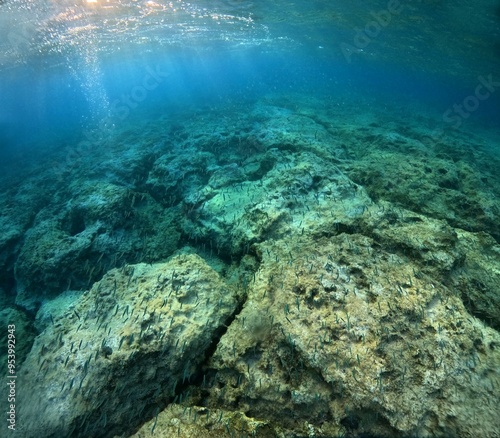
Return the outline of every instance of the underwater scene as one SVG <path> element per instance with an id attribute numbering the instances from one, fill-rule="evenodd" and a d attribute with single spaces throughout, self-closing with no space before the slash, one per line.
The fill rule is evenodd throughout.
<path id="1" fill-rule="evenodd" d="M 0 376 L 0 437 L 211 438 L 313 438 L 500 437 L 500 0 L 270 0 L 0 0 Z"/>

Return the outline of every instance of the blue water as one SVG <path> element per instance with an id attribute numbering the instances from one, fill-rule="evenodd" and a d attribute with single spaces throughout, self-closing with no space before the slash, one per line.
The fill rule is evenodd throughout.
<path id="1" fill-rule="evenodd" d="M 2 106 L 0 110 L 0 121 L 2 128 L 2 153 L 36 147 L 36 143 L 56 138 L 61 142 L 74 140 L 82 130 L 91 128 L 110 113 L 119 121 L 123 116 L 148 112 L 171 112 L 192 105 L 218 105 L 230 100 L 257 99 L 268 92 L 283 93 L 291 92 L 331 98 L 342 102 L 347 99 L 350 105 L 359 100 L 360 111 L 372 110 L 383 112 L 385 107 L 420 103 L 436 110 L 434 117 L 455 103 L 459 103 L 473 92 L 478 82 L 412 70 L 394 65 L 371 64 L 362 60 L 354 66 L 303 53 L 291 59 L 287 54 L 262 53 L 257 49 L 238 53 L 222 53 L 198 54 L 191 52 L 166 57 L 156 53 L 141 59 L 115 59 L 99 64 L 100 83 L 95 85 L 99 90 L 84 90 L 80 79 L 69 73 L 64 65 L 45 70 L 41 67 L 19 66 L 1 74 L 1 86 Z M 500 91 L 481 103 L 470 119 L 495 128 L 500 120 Z M 380 105 L 376 109 L 365 108 L 364 98 L 377 98 Z M 157 72 L 149 83 L 150 90 L 140 89 L 146 76 L 151 75 L 150 71 Z M 99 91 L 96 102 L 88 93 Z M 105 96 L 107 101 L 99 101 L 99 96 Z M 88 74 L 83 70 L 80 75 Z"/>
<path id="2" fill-rule="evenodd" d="M 60 45 L 57 33 L 67 41 L 72 22 L 49 29 L 57 34 L 44 45 L 55 46 L 60 53 L 34 54 L 38 37 L 29 35 L 31 46 L 21 44 L 0 72 L 0 100 L 1 152 L 7 159 L 10 152 L 37 147 L 36 143 L 62 143 L 73 140 L 107 116 L 114 101 L 120 100 L 121 116 L 130 109 L 135 115 L 148 111 L 169 112 L 187 105 L 217 104 L 232 99 L 257 99 L 269 92 L 285 93 L 294 92 L 354 101 L 359 99 L 360 111 L 364 111 L 365 99 L 377 98 L 380 104 L 376 111 L 383 112 L 384 106 L 395 107 L 409 103 L 427 105 L 436 121 L 440 114 L 475 91 L 479 76 L 492 74 L 498 80 L 500 59 L 498 21 L 493 2 L 485 1 L 482 19 L 467 21 L 467 5 L 407 5 L 384 27 L 373 27 L 371 37 L 365 37 L 376 13 L 385 10 L 387 2 L 373 2 L 367 9 L 361 1 L 345 6 L 325 2 L 261 5 L 256 2 L 213 2 L 213 11 L 230 11 L 237 17 L 253 17 L 253 23 L 246 27 L 230 24 L 225 31 L 239 43 L 223 42 L 213 22 L 202 17 L 186 23 L 196 27 L 190 34 L 173 28 L 163 30 L 154 19 L 128 34 L 106 35 L 107 27 L 96 28 L 83 36 L 83 47 L 75 51 Z M 495 92 L 472 113 L 471 120 L 495 127 L 499 120 L 500 92 Z M 167 73 L 168 77 L 147 93 L 136 90 L 140 105 L 123 104 L 122 99 L 144 80 L 150 67 Z M 153 42 L 137 45 L 143 31 L 167 40 L 159 47 Z M 98 7 L 82 10 L 87 16 L 80 24 L 99 23 Z M 360 30 L 367 42 L 364 48 L 355 47 Z M 169 44 L 170 32 L 178 35 L 179 42 Z M 346 57 L 342 44 L 357 50 Z M 9 52 L 13 44 L 10 38 L 3 47 Z M 183 9 L 200 12 L 205 5 Z M 455 46 L 443 47 L 448 39 L 453 39 Z M 331 13 L 333 18 L 325 21 L 324 16 Z"/>

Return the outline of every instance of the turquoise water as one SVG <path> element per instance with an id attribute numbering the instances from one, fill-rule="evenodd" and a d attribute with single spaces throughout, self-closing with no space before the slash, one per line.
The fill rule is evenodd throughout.
<path id="1" fill-rule="evenodd" d="M 169 4 L 140 2 L 121 5 L 114 2 L 103 4 L 88 2 L 72 7 L 50 2 L 36 13 L 30 11 L 30 2 L 6 2 L 3 6 L 2 106 L 0 117 L 3 135 L 2 150 L 35 143 L 42 137 L 58 136 L 62 125 L 75 134 L 83 129 L 92 129 L 92 123 L 109 115 L 111 103 L 140 83 L 147 73 L 147 65 L 168 72 L 168 79 L 141 100 L 141 109 L 157 108 L 161 112 L 187 101 L 258 98 L 271 90 L 302 92 L 320 96 L 326 93 L 334 96 L 377 96 L 387 105 L 401 105 L 401 100 L 428 104 L 438 112 L 446 110 L 447 106 L 460 102 L 474 91 L 480 76 L 495 75 L 498 68 L 498 6 L 492 1 L 477 6 L 481 13 L 473 13 L 466 4 L 396 2 L 390 9 L 385 1 L 372 2 L 369 7 L 354 2 L 349 5 L 316 2 L 309 4 L 278 2 L 264 6 L 253 1 L 220 1 L 199 5 L 182 2 Z M 473 120 L 487 120 L 493 127 L 498 117 L 498 93 L 494 93 L 474 111 Z M 32 128 L 29 133 L 23 128 L 28 120 Z"/>
<path id="2" fill-rule="evenodd" d="M 239 0 L 183 1 L 23 1 L 0 0 L 0 356 L 6 378 L 16 382 L 0 391 L 3 419 L 1 436 L 44 437 L 431 437 L 498 437 L 500 392 L 500 9 L 499 1 L 284 1 L 266 2 Z"/>

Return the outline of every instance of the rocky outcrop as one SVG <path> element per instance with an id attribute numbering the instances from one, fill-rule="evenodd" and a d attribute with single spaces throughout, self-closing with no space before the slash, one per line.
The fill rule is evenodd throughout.
<path id="1" fill-rule="evenodd" d="M 153 265 L 126 265 L 120 269 L 111 270 L 85 294 L 77 298 L 56 316 L 49 315 L 51 322 L 37 338 L 19 376 L 19 436 L 108 436 L 122 433 L 139 425 L 142 419 L 163 408 L 169 402 L 177 402 L 183 388 L 200 378 L 200 367 L 229 323 L 238 305 L 238 294 L 225 284 L 213 270 L 197 256 L 187 254 L 174 257 L 166 263 Z"/>

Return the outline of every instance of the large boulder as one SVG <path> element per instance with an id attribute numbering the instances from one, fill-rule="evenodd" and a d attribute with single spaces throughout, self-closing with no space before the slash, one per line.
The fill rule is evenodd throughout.
<path id="1" fill-rule="evenodd" d="M 223 333 L 238 305 L 237 294 L 198 256 L 185 254 L 174 257 L 166 263 L 129 265 L 110 271 L 86 293 L 51 318 L 52 322 L 37 338 L 18 378 L 19 394 L 18 434 L 23 437 L 45 436 L 50 437 L 70 436 L 74 432 L 79 436 L 112 436 L 139 425 L 144 417 L 164 408 L 166 404 L 182 397 L 182 389 L 194 379 L 199 379 L 200 368 L 214 344 Z"/>

